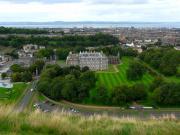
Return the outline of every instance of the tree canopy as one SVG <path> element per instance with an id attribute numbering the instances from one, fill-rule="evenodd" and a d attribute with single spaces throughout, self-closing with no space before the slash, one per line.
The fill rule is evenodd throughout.
<path id="1" fill-rule="evenodd" d="M 179 51 L 172 49 L 166 49 L 168 48 L 162 49 L 163 48 L 159 49 L 152 49 L 145 51 L 141 54 L 140 54 L 139 58 L 144 61 L 150 65 L 154 68 L 158 70 L 162 73 L 167 76 L 170 76 L 177 75 L 179 66 L 180 66 L 180 51 Z"/>
<path id="2" fill-rule="evenodd" d="M 76 66 L 66 67 L 62 68 L 57 65 L 50 65 L 52 66 L 47 66 L 46 71 L 45 69 L 42 73 L 39 81 L 37 87 L 38 90 L 47 96 L 55 100 L 65 99 L 66 100 L 76 102 L 80 102 L 82 101 L 89 96 L 89 92 L 91 88 L 95 86 L 96 79 L 95 74 L 94 72 L 87 70 L 81 70 L 80 67 Z"/>

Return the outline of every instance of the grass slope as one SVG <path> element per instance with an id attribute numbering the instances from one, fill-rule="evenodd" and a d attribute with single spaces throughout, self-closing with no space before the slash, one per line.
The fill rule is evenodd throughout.
<path id="1" fill-rule="evenodd" d="M 146 73 L 143 77 L 142 80 L 134 81 L 130 81 L 128 80 L 126 75 L 126 71 L 128 68 L 130 62 L 133 61 L 133 58 L 124 57 L 123 59 L 122 57 L 121 64 L 117 66 L 117 67 L 119 71 L 120 72 L 110 72 L 106 71 L 102 72 L 97 72 L 97 74 L 96 74 L 98 79 L 97 86 L 102 85 L 106 86 L 109 90 L 110 90 L 115 87 L 121 85 L 132 85 L 136 83 L 142 83 L 146 86 L 147 86 L 152 82 L 153 78 L 150 74 Z"/>
<path id="2" fill-rule="evenodd" d="M 15 83 L 12 89 L 10 89 L 0 88 L 0 102 L 3 103 L 7 104 L 12 103 L 17 101 L 18 99 L 22 94 L 27 86 L 27 84 L 25 83 Z"/>
<path id="3" fill-rule="evenodd" d="M 169 117 L 165 117 L 157 119 L 153 119 L 143 120 L 132 118 L 121 118 L 109 117 L 105 115 L 101 116 L 97 115 L 86 117 L 78 115 L 74 115 L 66 113 L 56 113 L 56 112 L 48 114 L 42 113 L 37 111 L 35 112 L 28 112 L 21 114 L 13 114 L 6 116 L 11 109 L 7 107 L 0 106 L 0 124 L 0 134 L 5 135 L 12 135 L 10 134 L 17 135 L 57 135 L 179 135 L 180 131 L 180 121 L 174 118 L 173 116 Z"/>

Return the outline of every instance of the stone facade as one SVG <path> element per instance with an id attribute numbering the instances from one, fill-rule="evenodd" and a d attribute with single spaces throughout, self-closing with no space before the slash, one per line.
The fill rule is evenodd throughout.
<path id="1" fill-rule="evenodd" d="M 71 52 L 70 52 L 67 58 L 66 63 L 68 65 L 74 66 L 79 65 L 79 55 L 78 54 L 74 54 Z"/>
<path id="2" fill-rule="evenodd" d="M 67 56 L 66 64 L 69 65 L 74 65 L 72 66 L 78 65 L 82 68 L 87 66 L 91 70 L 95 71 L 100 70 L 107 70 L 108 68 L 108 60 L 107 56 L 104 55 L 103 52 L 81 52 L 78 54 L 74 54 L 71 52 L 70 51 L 68 58 Z"/>
<path id="3" fill-rule="evenodd" d="M 110 56 L 108 57 L 109 63 L 110 64 L 114 64 L 115 65 L 120 64 L 120 61 L 119 56 Z"/>

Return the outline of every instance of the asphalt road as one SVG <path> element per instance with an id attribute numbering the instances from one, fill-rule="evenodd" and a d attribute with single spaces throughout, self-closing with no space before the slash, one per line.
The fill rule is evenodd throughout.
<path id="1" fill-rule="evenodd" d="M 47 103 L 47 101 L 45 102 L 40 102 L 36 103 L 39 104 L 38 109 L 39 109 L 44 112 L 51 112 L 55 111 L 64 112 L 75 114 L 79 114 L 85 116 L 97 115 L 101 115 L 105 114 L 109 116 L 118 117 L 135 117 L 143 119 L 147 119 L 151 117 L 160 118 L 160 117 L 169 116 L 173 115 L 174 116 L 178 119 L 180 119 L 180 109 L 179 111 L 167 110 L 158 110 L 154 109 L 148 110 L 132 110 L 126 109 L 120 112 L 116 113 L 110 113 L 105 111 L 103 112 L 99 112 L 89 111 L 91 112 L 79 110 L 75 108 L 66 108 L 66 109 L 61 106 L 57 105 L 54 104 L 49 101 Z"/>
<path id="2" fill-rule="evenodd" d="M 27 107 L 31 100 L 35 91 L 36 81 L 34 81 L 33 80 L 32 85 L 29 89 L 28 87 L 28 90 L 26 90 L 25 94 L 21 100 L 16 107 L 16 111 L 21 112 Z M 30 90 L 33 89 L 33 91 Z"/>

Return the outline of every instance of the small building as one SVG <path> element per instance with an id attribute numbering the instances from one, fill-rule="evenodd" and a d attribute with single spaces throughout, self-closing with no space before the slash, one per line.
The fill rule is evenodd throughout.
<path id="1" fill-rule="evenodd" d="M 37 45 L 29 44 L 28 45 L 24 45 L 23 47 L 23 51 L 26 53 L 33 53 L 37 51 L 38 50 L 38 46 Z"/>
<path id="2" fill-rule="evenodd" d="M 0 66 L 2 66 L 3 65 L 11 59 L 10 56 L 2 54 L 0 54 Z"/>
<path id="3" fill-rule="evenodd" d="M 79 65 L 79 55 L 78 54 L 74 54 L 71 52 L 70 52 L 67 58 L 66 63 L 67 65 L 71 65 L 74 66 Z"/>
<path id="4" fill-rule="evenodd" d="M 108 63 L 110 64 L 114 64 L 115 65 L 120 63 L 120 61 L 119 56 L 108 56 Z"/>

